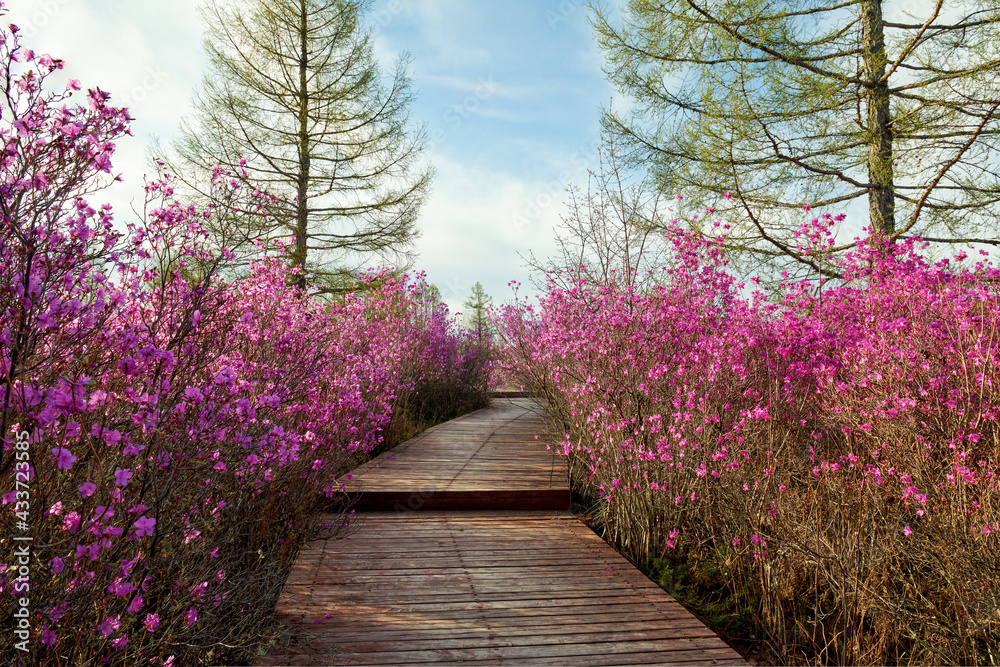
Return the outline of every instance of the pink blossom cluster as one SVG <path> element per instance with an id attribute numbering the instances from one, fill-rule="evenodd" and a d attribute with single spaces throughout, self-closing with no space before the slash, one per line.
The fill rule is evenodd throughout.
<path id="1" fill-rule="evenodd" d="M 117 224 L 109 206 L 93 208 L 90 196 L 110 182 L 114 141 L 129 133 L 129 111 L 111 106 L 107 92 L 88 90 L 85 104 L 74 104 L 75 80 L 62 93 L 48 93 L 43 83 L 62 63 L 21 46 L 16 25 L 0 31 L 0 61 L 7 94 L 0 97 L 0 352 L 3 449 L 0 453 L 0 616 L 9 617 L 20 597 L 31 598 L 32 656 L 58 663 L 166 664 L 199 660 L 251 641 L 288 568 L 323 510 L 338 511 L 344 475 L 384 441 L 384 432 L 422 385 L 486 385 L 482 356 L 439 303 L 428 310 L 426 281 L 375 269 L 359 276 L 359 291 L 337 300 L 324 300 L 299 288 L 280 254 L 259 248 L 262 258 L 247 268 L 235 263 L 233 249 L 214 247 L 208 226 L 233 212 L 264 216 L 269 196 L 243 188 L 241 175 L 215 171 L 212 205 L 201 208 L 177 201 L 169 175 L 148 184 L 145 214 L 137 223 Z M 14 469 L 22 463 L 30 480 L 30 516 L 17 534 L 31 537 L 32 570 L 29 592 L 16 588 Z M 15 433 L 30 433 L 28 459 L 15 460 Z M 0 661 L 12 665 L 21 656 L 5 641 Z"/>
<path id="2" fill-rule="evenodd" d="M 841 261 L 825 260 L 845 277 L 841 280 L 784 280 L 772 288 L 739 282 L 728 270 L 722 237 L 707 240 L 674 226 L 670 234 L 674 260 L 646 291 L 631 286 L 629 267 L 621 267 L 618 277 L 596 284 L 570 270 L 552 281 L 536 307 L 523 301 L 501 313 L 505 376 L 542 397 L 563 437 L 559 446 L 577 483 L 600 501 L 606 533 L 640 562 L 664 555 L 718 563 L 728 586 L 768 606 L 751 609 L 767 635 L 780 644 L 833 607 L 832 628 L 872 626 L 874 615 L 855 605 L 861 597 L 878 612 L 879 623 L 910 626 L 873 629 L 871 635 L 931 638 L 956 662 L 984 661 L 983 647 L 998 645 L 996 625 L 989 619 L 1000 596 L 1000 425 L 1000 272 L 984 260 L 973 265 L 965 253 L 932 262 L 920 240 L 862 239 Z M 833 218 L 822 215 L 803 224 L 799 249 L 818 258 L 832 245 Z M 830 654 L 836 642 L 804 632 L 797 639 L 832 661 L 867 662 L 863 638 L 856 654 Z M 894 662 L 920 647 L 919 641 L 902 639 L 874 661 Z M 942 586 L 936 573 L 945 565 L 953 576 L 950 586 Z M 914 599 L 917 592 L 933 600 L 934 610 Z M 965 613 L 962 623 L 944 622 Z"/>

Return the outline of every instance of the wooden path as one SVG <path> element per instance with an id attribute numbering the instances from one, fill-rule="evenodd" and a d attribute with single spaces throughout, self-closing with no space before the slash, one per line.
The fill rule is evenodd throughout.
<path id="1" fill-rule="evenodd" d="M 355 470 L 346 490 L 357 497 L 357 510 L 515 510 L 568 509 L 570 495 L 566 466 L 554 451 L 549 451 L 534 438 L 546 429 L 530 398 L 496 400 L 493 407 L 475 412 L 432 428 Z"/>
<path id="2" fill-rule="evenodd" d="M 283 590 L 278 612 L 289 633 L 258 665 L 400 664 L 501 664 L 626 665 L 655 664 L 698 665 L 745 664 L 740 656 L 565 509 L 519 510 L 472 507 L 496 499 L 483 493 L 513 490 L 505 502 L 515 505 L 532 492 L 544 494 L 560 490 L 568 497 L 565 470 L 533 436 L 544 432 L 527 399 L 496 401 L 496 405 L 432 429 L 356 471 L 353 489 L 373 506 L 389 503 L 389 494 L 406 492 L 406 466 L 412 466 L 412 489 L 422 489 L 418 507 L 397 503 L 394 510 L 357 514 L 352 533 L 342 539 L 311 542 L 303 549 Z M 435 503 L 448 511 L 426 510 Z"/>

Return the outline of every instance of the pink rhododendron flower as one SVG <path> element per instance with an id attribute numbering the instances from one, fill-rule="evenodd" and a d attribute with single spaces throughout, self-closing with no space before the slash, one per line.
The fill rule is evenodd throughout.
<path id="1" fill-rule="evenodd" d="M 149 632 L 154 632 L 158 627 L 160 622 L 159 615 L 155 613 L 148 613 L 143 623 L 145 629 Z"/>
<path id="2" fill-rule="evenodd" d="M 129 595 L 137 589 L 137 587 L 129 582 L 123 580 L 119 576 L 113 583 L 108 586 L 108 591 L 116 597 L 124 597 Z"/>
<path id="3" fill-rule="evenodd" d="M 120 614 L 112 617 L 108 617 L 97 626 L 98 631 L 105 637 L 109 636 L 120 628 Z"/>
<path id="4" fill-rule="evenodd" d="M 74 511 L 68 514 L 64 518 L 62 527 L 64 531 L 74 533 L 80 528 L 81 518 L 78 513 Z"/>
<path id="5" fill-rule="evenodd" d="M 156 519 L 144 516 L 134 522 L 133 525 L 136 529 L 136 537 L 140 538 L 153 534 L 156 521 Z"/>
<path id="6" fill-rule="evenodd" d="M 68 470 L 72 468 L 77 459 L 68 449 L 62 447 L 52 448 L 52 453 L 56 460 L 57 468 Z"/>

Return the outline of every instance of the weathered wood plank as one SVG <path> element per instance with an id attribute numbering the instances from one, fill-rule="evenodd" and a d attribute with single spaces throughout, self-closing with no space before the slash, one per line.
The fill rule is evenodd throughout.
<path id="1" fill-rule="evenodd" d="M 294 639 L 289 652 L 312 650 L 317 664 L 394 664 L 469 661 L 484 665 L 496 660 L 528 664 L 550 662 L 597 664 L 608 660 L 620 664 L 740 664 L 743 660 L 713 633 L 568 513 L 469 513 L 433 512 L 409 515 L 375 513 L 361 516 L 352 535 L 302 552 L 308 566 L 296 568 L 284 592 L 281 607 L 285 620 L 308 634 L 308 647 L 296 645 L 307 635 Z M 418 543 L 421 531 L 434 536 L 432 554 L 415 568 L 408 555 L 420 558 L 415 548 L 396 558 L 387 557 L 399 533 L 412 548 Z M 531 545 L 531 550 L 511 549 L 511 544 Z"/>
<path id="2" fill-rule="evenodd" d="M 302 549 L 279 601 L 279 616 L 287 630 L 285 637 L 259 665 L 294 664 L 629 664 L 719 665 L 745 664 L 737 653 L 567 511 L 568 479 L 562 461 L 534 437 L 545 429 L 528 400 L 505 400 L 490 408 L 434 428 L 356 470 L 347 487 L 359 508 L 344 539 L 312 542 Z"/>
<path id="3" fill-rule="evenodd" d="M 421 511 L 536 510 L 567 509 L 569 505 L 568 478 L 565 463 L 535 438 L 547 431 L 530 400 L 498 400 L 495 405 L 429 430 L 355 470 L 345 484 L 345 489 L 359 511 Z"/>

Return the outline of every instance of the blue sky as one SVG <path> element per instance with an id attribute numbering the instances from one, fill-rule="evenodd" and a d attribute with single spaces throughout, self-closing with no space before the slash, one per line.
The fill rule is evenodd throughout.
<path id="1" fill-rule="evenodd" d="M 587 167 L 594 167 L 601 106 L 609 104 L 613 91 L 604 78 L 583 0 L 377 0 L 369 17 L 378 31 L 377 53 L 387 69 L 400 53 L 409 52 L 417 97 L 411 111 L 415 122 L 426 125 L 430 141 L 426 155 L 438 170 L 433 190 L 420 218 L 417 268 L 425 270 L 455 311 L 478 280 L 497 301 L 509 300 L 511 279 L 528 285 L 528 274 L 518 253 L 545 256 L 553 251 L 554 227 L 564 211 L 565 187 L 586 182 Z M 197 0 L 9 0 L 7 21 L 19 24 L 29 46 L 66 60 L 66 76 L 111 92 L 116 103 L 127 105 L 135 118 L 133 139 L 120 142 L 115 164 L 126 182 L 106 194 L 122 220 L 134 216 L 129 207 L 141 208 L 142 176 L 150 170 L 143 154 L 153 135 L 168 141 L 185 115 L 204 68 Z"/>

